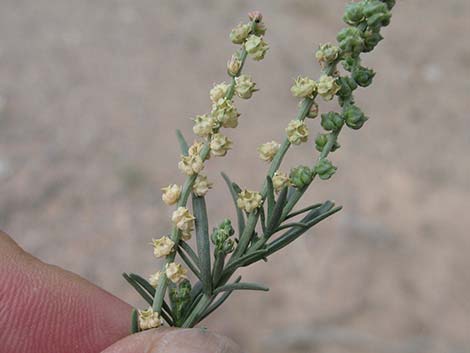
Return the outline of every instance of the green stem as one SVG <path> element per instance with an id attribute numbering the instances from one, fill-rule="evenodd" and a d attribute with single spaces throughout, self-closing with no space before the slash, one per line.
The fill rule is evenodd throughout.
<path id="1" fill-rule="evenodd" d="M 194 326 L 197 322 L 198 318 L 202 316 L 212 302 L 212 296 L 204 295 L 202 297 L 196 306 L 192 311 L 181 327 L 184 328 L 190 328 Z"/>

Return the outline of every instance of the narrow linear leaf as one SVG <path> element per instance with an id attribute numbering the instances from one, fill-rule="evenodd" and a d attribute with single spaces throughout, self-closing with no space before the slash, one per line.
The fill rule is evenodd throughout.
<path id="1" fill-rule="evenodd" d="M 226 255 L 223 253 L 215 253 L 215 258 L 213 270 L 213 277 L 212 279 L 214 288 L 218 283 L 223 273 L 223 269 Z"/>
<path id="2" fill-rule="evenodd" d="M 153 299 L 139 284 L 126 273 L 123 273 L 122 275 L 126 280 L 142 297 L 149 305 L 152 305 L 153 303 Z"/>
<path id="3" fill-rule="evenodd" d="M 222 172 L 221 174 L 225 181 L 228 187 L 234 203 L 237 215 L 237 219 L 238 227 L 239 234 L 242 234 L 245 228 L 245 217 L 242 210 L 237 206 L 238 193 L 235 188 L 234 184 L 226 174 Z"/>
<path id="4" fill-rule="evenodd" d="M 191 300 L 194 301 L 197 296 L 202 292 L 202 282 L 198 280 L 192 288 L 191 293 Z"/>
<path id="5" fill-rule="evenodd" d="M 271 219 L 273 210 L 274 210 L 275 200 L 272 178 L 268 175 L 267 178 L 267 206 L 267 213 L 268 219 Z"/>
<path id="6" fill-rule="evenodd" d="M 214 290 L 214 295 L 218 294 L 219 293 L 227 291 L 242 290 L 246 290 L 265 291 L 269 291 L 269 288 L 266 287 L 256 283 L 232 283 L 234 284 L 230 284 L 219 287 Z"/>
<path id="7" fill-rule="evenodd" d="M 228 298 L 233 292 L 234 291 L 226 291 L 204 312 L 200 319 L 201 322 L 204 319 L 221 306 Z M 239 283 L 242 277 L 240 275 L 235 281 L 234 283 Z"/>
<path id="8" fill-rule="evenodd" d="M 272 233 L 275 228 L 279 226 L 280 220 L 281 215 L 287 199 L 287 194 L 288 188 L 284 187 L 279 194 L 277 201 L 274 208 L 271 216 L 268 220 L 267 234 L 268 236 Z"/>
<path id="9" fill-rule="evenodd" d="M 186 254 L 179 246 L 177 250 L 178 253 L 185 263 L 190 269 L 198 279 L 202 281 L 200 272 L 191 260 Z"/>
<path id="10" fill-rule="evenodd" d="M 187 143 L 182 133 L 178 128 L 176 131 L 176 133 L 177 137 L 180 148 L 183 155 L 187 156 L 188 154 L 188 150 L 189 148 Z"/>
<path id="11" fill-rule="evenodd" d="M 138 317 L 138 313 L 137 309 L 133 308 L 131 315 L 131 334 L 133 334 L 139 332 Z"/>
<path id="12" fill-rule="evenodd" d="M 243 267 L 248 265 L 259 260 L 263 259 L 266 253 L 267 253 L 267 249 L 261 249 L 263 250 L 258 250 L 250 254 L 245 255 L 234 261 L 228 265 L 224 271 L 226 273 L 230 273 L 234 271 L 239 267 Z"/>
<path id="13" fill-rule="evenodd" d="M 308 225 L 304 223 L 298 222 L 294 222 L 290 223 L 287 223 L 278 227 L 274 232 L 275 233 L 288 228 L 297 227 L 304 228 L 308 228 Z"/>
<path id="14" fill-rule="evenodd" d="M 297 216 L 313 209 L 316 209 L 322 206 L 323 205 L 322 203 L 318 203 L 304 208 L 294 212 L 290 213 L 285 219 L 286 220 Z"/>
<path id="15" fill-rule="evenodd" d="M 307 224 L 309 226 L 306 228 L 298 228 L 289 230 L 277 239 L 268 245 L 268 251 L 267 256 L 268 256 L 286 246 L 306 232 L 309 229 L 321 221 L 327 218 L 342 209 L 342 207 L 336 207 L 318 216 Z"/>
<path id="16" fill-rule="evenodd" d="M 200 268 L 199 258 L 188 243 L 184 241 L 180 241 L 179 244 L 179 245 L 186 253 L 191 259 L 198 268 Z"/>
<path id="17" fill-rule="evenodd" d="M 206 205 L 204 197 L 198 197 L 193 194 L 192 200 L 193 210 L 195 218 L 195 225 L 197 250 L 199 261 L 199 267 L 204 291 L 208 296 L 212 293 L 211 260 L 209 230 Z"/>
<path id="18" fill-rule="evenodd" d="M 139 284 L 142 288 L 146 290 L 149 295 L 153 298 L 155 295 L 156 290 L 155 289 L 148 281 L 139 275 L 137 274 L 131 273 L 130 272 L 129 277 Z M 174 317 L 171 309 L 164 299 L 162 305 L 162 309 L 168 314 L 172 321 L 174 321 Z M 168 322 L 169 323 L 168 319 L 164 319 Z"/>
<path id="19" fill-rule="evenodd" d="M 202 286 L 201 285 L 201 290 L 197 296 L 192 300 L 192 302 L 185 311 L 184 318 L 181 322 L 185 322 L 188 318 L 203 296 L 202 290 Z"/>
<path id="20" fill-rule="evenodd" d="M 264 206 L 261 206 L 260 209 L 260 221 L 262 228 L 263 235 L 266 235 L 267 228 L 266 224 L 266 220 Z"/>

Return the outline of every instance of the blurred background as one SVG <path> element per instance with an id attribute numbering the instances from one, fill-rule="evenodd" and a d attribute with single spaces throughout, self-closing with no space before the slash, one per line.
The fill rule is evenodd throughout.
<path id="1" fill-rule="evenodd" d="M 159 268 L 148 241 L 168 232 L 170 209 L 161 202 L 161 187 L 184 180 L 177 168 L 179 150 L 173 131 L 179 127 L 191 141 L 191 117 L 209 111 L 208 91 L 214 82 L 227 80 L 225 64 L 235 48 L 228 39 L 228 32 L 253 9 L 262 10 L 268 29 L 266 39 L 271 48 L 264 62 L 248 62 L 245 72 L 251 74 L 261 90 L 248 102 L 236 102 L 242 114 L 239 128 L 228 132 L 236 143 L 227 158 L 210 160 L 206 171 L 217 187 L 207 197 L 212 225 L 235 212 L 218 171 L 224 170 L 243 187 L 258 189 L 267 168 L 257 157 L 256 147 L 263 142 L 282 139 L 285 125 L 295 114 L 297 102 L 288 91 L 298 73 L 318 77 L 320 71 L 312 53 L 319 43 L 331 41 L 342 26 L 341 17 L 346 0 L 172 1 L 138 0 L 72 1 L 50 0 L 0 0 L 0 227 L 36 257 L 78 273 L 134 305 L 145 306 L 120 276 L 123 270 L 147 275 Z M 265 263 L 244 270 L 245 280 L 262 282 L 272 289 L 267 293 L 238 292 L 204 324 L 209 328 L 232 337 L 250 352 L 447 353 L 470 352 L 470 222 L 466 206 L 470 197 L 470 38 L 470 3 L 466 0 L 398 0 L 391 26 L 384 29 L 385 40 L 363 61 L 378 72 L 372 87 L 358 91 L 357 101 L 371 119 L 360 132 L 346 129 L 339 139 L 343 148 L 331 157 L 339 169 L 332 181 L 314 183 L 303 203 L 333 199 L 345 208 Z M 291 149 L 283 169 L 314 159 L 312 143 Z M 319 130 L 318 120 L 310 122 L 312 136 Z"/>

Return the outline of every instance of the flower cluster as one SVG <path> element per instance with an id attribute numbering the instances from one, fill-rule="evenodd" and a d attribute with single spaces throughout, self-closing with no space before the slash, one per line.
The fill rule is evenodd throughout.
<path id="1" fill-rule="evenodd" d="M 254 211 L 260 207 L 262 203 L 262 197 L 260 193 L 253 191 L 245 189 L 238 194 L 237 205 L 239 208 L 244 210 L 245 212 L 249 213 Z"/>
<path id="2" fill-rule="evenodd" d="M 145 310 L 139 310 L 139 326 L 141 330 L 145 330 L 153 328 L 157 328 L 161 326 L 163 323 L 163 321 L 158 312 L 153 311 L 151 307 Z"/>

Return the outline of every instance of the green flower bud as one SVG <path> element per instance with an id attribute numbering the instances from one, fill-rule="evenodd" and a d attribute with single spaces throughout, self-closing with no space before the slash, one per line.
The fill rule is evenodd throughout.
<path id="1" fill-rule="evenodd" d="M 346 125 L 351 128 L 356 130 L 361 128 L 367 120 L 368 119 L 364 114 L 358 107 L 354 105 L 350 105 L 345 109 L 343 114 L 345 121 Z"/>
<path id="2" fill-rule="evenodd" d="M 352 72 L 352 77 L 355 82 L 360 86 L 362 87 L 366 87 L 370 85 L 375 75 L 375 72 L 371 69 L 360 66 L 357 66 Z"/>
<path id="3" fill-rule="evenodd" d="M 315 140 L 315 144 L 316 150 L 321 153 L 328 142 L 328 134 L 318 134 Z M 338 142 L 336 141 L 334 145 L 332 146 L 331 151 L 332 152 L 333 152 L 340 148 L 340 146 Z"/>
<path id="4" fill-rule="evenodd" d="M 220 232 L 224 233 L 228 237 L 232 236 L 234 233 L 235 232 L 232 226 L 230 219 L 224 219 L 222 223 L 219 226 L 219 228 Z"/>
<path id="5" fill-rule="evenodd" d="M 172 307 L 172 311 L 175 315 L 176 318 L 181 318 L 188 305 L 191 301 L 191 285 L 188 279 L 184 279 L 176 285 L 171 285 L 169 293 L 171 299 Z"/>
<path id="6" fill-rule="evenodd" d="M 234 28 L 232 30 L 230 34 L 230 38 L 233 44 L 243 44 L 247 38 L 250 33 L 251 29 L 251 24 L 244 24 L 240 23 Z"/>
<path id="7" fill-rule="evenodd" d="M 378 31 L 366 30 L 363 35 L 364 43 L 364 47 L 363 52 L 368 52 L 372 51 L 383 38 L 381 34 Z"/>
<path id="8" fill-rule="evenodd" d="M 315 54 L 316 58 L 321 65 L 323 66 L 327 64 L 329 64 L 335 61 L 338 57 L 340 53 L 340 49 L 336 46 L 331 44 L 332 43 L 327 43 L 322 45 L 321 45 Z"/>
<path id="9" fill-rule="evenodd" d="M 358 64 L 359 66 L 359 58 L 347 57 L 341 62 L 343 66 L 346 71 L 351 72 Z"/>
<path id="10" fill-rule="evenodd" d="M 339 114 L 335 112 L 327 112 L 329 113 L 322 114 L 321 117 L 321 124 L 324 129 L 328 131 L 336 131 L 342 127 L 344 123 L 343 117 Z"/>
<path id="11" fill-rule="evenodd" d="M 289 178 L 290 181 L 293 186 L 300 189 L 310 184 L 313 178 L 313 172 L 309 167 L 305 166 L 298 166 L 298 167 L 291 169 L 290 173 Z"/>
<path id="12" fill-rule="evenodd" d="M 314 169 L 314 171 L 322 180 L 326 180 L 330 179 L 332 175 L 336 172 L 337 168 L 327 159 L 324 158 L 319 161 L 316 165 Z"/>
<path id="13" fill-rule="evenodd" d="M 259 61 L 263 59 L 266 53 L 269 48 L 268 44 L 264 41 L 262 37 L 255 35 L 250 35 L 247 40 L 245 44 L 245 48 L 247 52 L 251 57 L 254 61 Z"/>
<path id="14" fill-rule="evenodd" d="M 222 251 L 226 254 L 227 254 L 231 253 L 234 249 L 235 245 L 235 241 L 232 239 L 227 239 L 223 244 Z"/>
<path id="15" fill-rule="evenodd" d="M 313 80 L 307 77 L 301 77 L 299 76 L 294 82 L 293 86 L 291 88 L 291 92 L 294 96 L 299 98 L 312 97 L 317 90 L 317 83 Z"/>
<path id="16" fill-rule="evenodd" d="M 352 94 L 353 91 L 357 88 L 357 84 L 354 80 L 350 78 L 345 76 L 346 77 L 341 77 L 337 79 L 337 83 L 339 84 L 340 88 L 340 89 L 337 93 L 338 96 L 344 98 L 349 98 Z"/>
<path id="17" fill-rule="evenodd" d="M 319 107 L 317 103 L 315 102 L 314 101 L 307 115 L 307 118 L 313 119 L 317 117 L 319 112 Z"/>
<path id="18" fill-rule="evenodd" d="M 230 238 L 234 233 L 233 228 L 229 219 L 225 219 L 218 227 L 219 228 L 214 228 L 213 232 L 211 236 L 211 240 L 215 247 L 216 252 L 223 253 L 227 254 L 233 251 L 234 247 L 234 241 Z"/>
<path id="19" fill-rule="evenodd" d="M 346 6 L 345 15 L 344 13 L 343 19 L 346 23 L 354 26 L 359 24 L 360 23 L 365 20 L 364 9 L 364 2 L 358 2 L 356 3 L 351 3 Z"/>
<path id="20" fill-rule="evenodd" d="M 382 2 L 386 4 L 389 10 L 391 10 L 395 5 L 396 1 L 394 0 L 382 0 Z"/>
<path id="21" fill-rule="evenodd" d="M 356 57 L 361 53 L 364 48 L 364 41 L 360 30 L 354 27 L 351 27 L 342 29 L 338 34 L 337 38 L 340 48 L 344 54 L 354 57 Z"/>
<path id="22" fill-rule="evenodd" d="M 239 97 L 243 99 L 248 99 L 252 97 L 253 92 L 256 92 L 257 90 L 255 87 L 256 84 L 252 80 L 251 76 L 247 75 L 242 75 L 240 76 L 235 78 L 236 85 L 235 86 L 235 94 Z"/>
<path id="23" fill-rule="evenodd" d="M 391 17 L 391 13 L 389 10 L 388 5 L 379 0 L 371 0 L 366 2 L 364 8 L 364 13 L 367 18 L 367 25 L 371 28 L 378 30 L 381 28 L 379 27 L 387 26 L 390 22 Z"/>

